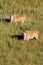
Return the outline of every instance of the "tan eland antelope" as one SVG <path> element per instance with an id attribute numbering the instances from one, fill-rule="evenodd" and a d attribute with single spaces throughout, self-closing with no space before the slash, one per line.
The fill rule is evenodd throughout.
<path id="1" fill-rule="evenodd" d="M 15 22 L 22 22 L 23 24 L 24 20 L 25 22 L 26 16 L 20 15 L 12 15 L 10 16 L 11 22 L 11 23 L 13 22 L 17 23 Z"/>
<path id="2" fill-rule="evenodd" d="M 24 37 L 24 41 L 25 40 L 34 39 L 32 38 L 38 39 L 38 37 L 39 31 L 35 30 L 36 31 L 27 31 L 23 33 Z"/>

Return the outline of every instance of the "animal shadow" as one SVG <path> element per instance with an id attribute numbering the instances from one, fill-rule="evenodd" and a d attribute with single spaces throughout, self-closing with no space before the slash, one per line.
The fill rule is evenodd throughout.
<path id="1" fill-rule="evenodd" d="M 4 19 L 7 23 L 10 23 L 10 19 L 6 19 L 8 18 Z"/>
<path id="2" fill-rule="evenodd" d="M 19 40 L 23 40 L 24 38 L 23 34 L 21 35 L 12 35 L 11 38 L 14 38 Z"/>
<path id="3" fill-rule="evenodd" d="M 1 23 L 1 21 L 5 23 L 8 22 L 6 23 L 10 23 L 11 19 L 10 21 L 10 18 L 1 18 L 0 21 Z"/>

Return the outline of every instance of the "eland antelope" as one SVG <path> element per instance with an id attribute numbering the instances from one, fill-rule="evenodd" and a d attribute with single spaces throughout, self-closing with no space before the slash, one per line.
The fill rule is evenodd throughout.
<path id="1" fill-rule="evenodd" d="M 39 31 L 35 30 L 36 31 L 32 30 L 34 31 L 27 31 L 23 33 L 24 37 L 24 40 L 34 39 L 32 38 L 38 39 L 38 37 Z"/>
<path id="2" fill-rule="evenodd" d="M 10 17 L 11 23 L 13 22 L 17 23 L 15 22 L 22 22 L 23 24 L 24 20 L 25 22 L 26 16 L 20 15 L 11 15 Z"/>

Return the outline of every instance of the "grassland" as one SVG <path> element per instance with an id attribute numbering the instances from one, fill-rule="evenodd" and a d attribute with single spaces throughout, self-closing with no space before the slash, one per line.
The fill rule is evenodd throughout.
<path id="1" fill-rule="evenodd" d="M 43 65 L 43 0 L 0 0 L 0 65 Z M 27 30 L 38 30 L 39 32 L 39 36 L 38 40 L 32 39 L 34 40 L 25 41 L 21 39 L 19 40 L 15 38 L 12 38 L 12 35 L 19 35 L 23 33 L 23 32 Z M 8 17 L 7 16 L 11 15 L 12 14 L 26 15 L 27 17 L 26 21 L 24 21 L 26 22 L 22 24 L 20 23 L 13 23 L 11 24 L 10 22 L 6 23 L 8 22 L 4 19 Z"/>

